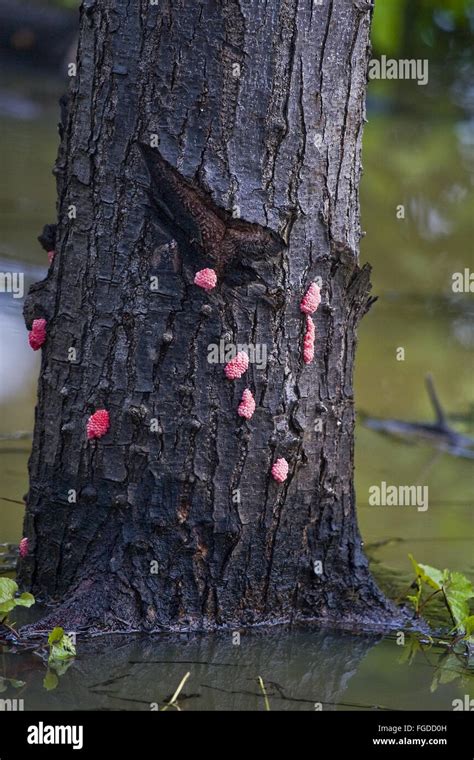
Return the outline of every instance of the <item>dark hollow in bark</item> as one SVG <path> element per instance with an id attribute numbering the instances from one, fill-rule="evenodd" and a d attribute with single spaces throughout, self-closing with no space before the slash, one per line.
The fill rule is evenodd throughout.
<path id="1" fill-rule="evenodd" d="M 373 583 L 358 533 L 353 482 L 354 404 L 352 382 L 357 323 L 369 307 L 369 269 L 358 267 L 360 158 L 371 12 L 347 0 L 326 0 L 320 7 L 311 0 L 227 0 L 139 2 L 83 2 L 77 68 L 63 116 L 62 137 L 56 168 L 58 191 L 57 253 L 47 279 L 31 289 L 25 308 L 26 323 L 41 315 L 49 321 L 42 361 L 25 526 L 31 549 L 19 568 L 21 583 L 40 598 L 61 605 L 44 623 L 45 628 L 56 622 L 70 629 L 188 629 L 313 619 L 348 626 L 395 624 L 397 615 Z M 227 381 L 222 365 L 208 362 L 208 346 L 221 342 L 259 346 L 268 351 L 265 367 L 253 363 L 241 380 Z M 321 277 L 323 302 L 316 314 L 316 355 L 312 365 L 302 364 L 305 322 L 298 305 L 310 282 Z M 87 442 L 85 430 L 88 416 L 98 408 L 110 410 L 111 428 L 104 438 Z M 215 267 L 219 279 L 216 289 L 208 293 L 192 284 L 196 270 Z M 249 422 L 236 415 L 241 396 L 246 387 L 253 391 L 258 408 Z M 289 461 L 289 478 L 281 485 L 271 478 L 272 463 L 281 456 Z"/>

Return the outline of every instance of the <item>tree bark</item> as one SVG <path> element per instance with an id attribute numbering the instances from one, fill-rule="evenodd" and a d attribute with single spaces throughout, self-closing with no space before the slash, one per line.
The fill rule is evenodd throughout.
<path id="1" fill-rule="evenodd" d="M 32 289 L 24 310 L 27 324 L 40 315 L 49 321 L 41 371 L 25 525 L 31 552 L 20 564 L 20 581 L 41 599 L 62 604 L 50 619 L 73 629 L 190 629 L 311 619 L 341 625 L 393 623 L 396 615 L 372 580 L 358 533 L 353 482 L 354 400 L 352 382 L 357 323 L 369 306 L 369 269 L 357 266 L 360 234 L 358 190 L 370 23 L 369 7 L 349 0 L 271 0 L 160 0 L 159 4 L 88 0 L 82 5 L 77 76 L 72 79 L 57 164 L 58 194 L 57 254 L 46 280 Z M 220 364 L 208 362 L 209 347 L 220 343 L 253 345 L 268 352 L 266 366 L 251 365 L 242 379 L 228 381 Z M 301 351 L 306 324 L 298 306 L 311 281 L 322 280 L 322 303 L 316 314 L 316 355 L 312 364 L 304 365 Z M 100 407 L 109 410 L 111 426 L 105 437 L 89 442 L 85 433 L 88 416 Z M 218 286 L 208 293 L 192 284 L 195 272 L 205 266 L 217 270 Z M 236 415 L 243 389 L 252 389 L 257 410 L 249 422 Z M 279 485 L 271 476 L 272 463 L 282 456 L 289 462 L 289 478 Z"/>

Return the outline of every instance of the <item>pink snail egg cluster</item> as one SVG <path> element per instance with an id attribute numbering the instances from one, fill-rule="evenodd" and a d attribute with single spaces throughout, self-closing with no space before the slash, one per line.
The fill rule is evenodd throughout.
<path id="1" fill-rule="evenodd" d="M 194 279 L 194 283 L 198 286 L 206 290 L 212 290 L 216 286 L 217 282 L 217 276 L 215 270 L 210 268 L 206 268 L 197 272 Z"/>
<path id="2" fill-rule="evenodd" d="M 304 363 L 308 364 L 312 362 L 314 357 L 315 349 L 315 326 L 312 318 L 307 314 L 306 321 L 306 332 L 304 337 L 303 352 L 303 357 Z"/>
<path id="3" fill-rule="evenodd" d="M 36 351 L 43 345 L 46 339 L 46 329 L 47 321 L 42 318 L 33 320 L 31 332 L 30 330 L 29 335 L 29 344 L 32 349 Z"/>
<path id="4" fill-rule="evenodd" d="M 306 316 L 306 329 L 303 346 L 303 359 L 306 364 L 313 362 L 315 350 L 315 324 L 310 315 L 316 311 L 321 302 L 321 292 L 319 287 L 314 281 L 301 300 L 300 309 Z M 104 409 L 99 409 L 90 416 L 85 426 L 88 440 L 103 437 L 110 429 L 110 419 L 109 412 Z M 249 357 L 243 350 L 225 365 L 224 370 L 226 377 L 230 380 L 239 379 L 247 371 L 249 364 Z M 44 343 L 46 339 L 46 327 L 47 323 L 45 319 L 35 319 L 32 324 L 32 328 L 29 334 L 29 343 L 33 350 L 38 350 Z M 256 403 L 251 390 L 247 388 L 243 392 L 240 404 L 237 411 L 238 415 L 248 420 L 252 418 L 256 408 Z M 217 285 L 217 276 L 215 270 L 208 268 L 196 272 L 194 283 L 205 290 L 212 290 Z M 289 465 L 285 458 L 279 458 L 272 464 L 271 473 L 274 480 L 279 483 L 283 483 L 288 477 Z M 28 553 L 28 538 L 23 537 L 19 545 L 19 553 L 22 558 L 26 557 Z M 55 250 L 47 252 L 50 265 L 55 257 Z"/>
<path id="5" fill-rule="evenodd" d="M 314 313 L 318 308 L 321 302 L 321 292 L 319 286 L 314 282 L 313 282 L 304 296 L 300 304 L 300 310 L 304 313 L 310 315 Z"/>
<path id="6" fill-rule="evenodd" d="M 238 352 L 236 356 L 230 361 L 225 366 L 224 370 L 226 377 L 230 380 L 238 379 L 245 373 L 248 368 L 249 364 L 249 359 L 248 355 L 244 352 Z"/>
<path id="7" fill-rule="evenodd" d="M 23 537 L 20 542 L 19 545 L 19 554 L 21 558 L 25 558 L 27 556 L 29 548 L 28 543 L 28 539 L 27 537 Z"/>
<path id="8" fill-rule="evenodd" d="M 243 417 L 248 420 L 251 419 L 255 411 L 256 405 L 253 395 L 249 388 L 243 391 L 241 403 L 238 408 L 238 412 L 239 416 Z"/>
<path id="9" fill-rule="evenodd" d="M 47 253 L 49 265 L 51 265 L 54 259 L 55 255 L 55 250 L 51 250 L 47 252 Z"/>
<path id="10" fill-rule="evenodd" d="M 274 480 L 280 483 L 282 483 L 286 480 L 288 475 L 289 467 L 288 463 L 285 458 L 278 458 L 274 463 L 272 467 L 271 473 Z"/>
<path id="11" fill-rule="evenodd" d="M 110 423 L 109 412 L 104 409 L 98 410 L 89 417 L 86 427 L 87 437 L 89 439 L 99 438 L 105 435 L 109 431 Z"/>

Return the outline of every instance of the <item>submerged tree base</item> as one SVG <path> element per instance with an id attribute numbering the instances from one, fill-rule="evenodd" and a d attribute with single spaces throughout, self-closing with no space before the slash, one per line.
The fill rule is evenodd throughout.
<path id="1" fill-rule="evenodd" d="M 119 609 L 117 604 L 106 603 L 111 591 L 104 585 L 96 582 L 86 583 L 68 600 L 56 606 L 37 622 L 22 627 L 20 633 L 22 637 L 32 637 L 47 633 L 56 626 L 87 636 L 111 633 L 143 633 L 152 634 L 164 632 L 210 632 L 222 630 L 241 630 L 246 628 L 303 625 L 332 628 L 362 633 L 379 632 L 384 633 L 409 627 L 414 621 L 412 612 L 404 607 L 398 608 L 380 592 L 373 580 L 369 579 L 366 588 L 357 594 L 353 588 L 345 603 L 334 609 L 322 603 L 318 610 L 292 610 L 277 616 L 261 610 L 246 610 L 239 618 L 227 619 L 212 618 L 205 615 L 189 614 L 161 624 L 151 616 L 144 620 L 137 608 Z"/>

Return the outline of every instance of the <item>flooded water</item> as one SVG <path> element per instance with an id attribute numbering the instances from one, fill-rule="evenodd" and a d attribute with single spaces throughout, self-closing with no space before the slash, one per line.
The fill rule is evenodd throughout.
<path id="1" fill-rule="evenodd" d="M 54 678 L 49 691 L 45 686 L 46 667 L 37 656 L 5 656 L 3 666 L 10 677 L 27 683 L 8 693 L 24 700 L 26 709 L 78 710 L 160 710 L 170 699 L 184 676 L 190 674 L 178 701 L 179 707 L 184 710 L 265 710 L 264 696 L 257 679 L 261 677 L 272 710 L 399 710 L 416 709 L 451 710 L 453 701 L 469 692 L 469 683 L 472 678 L 455 658 L 448 661 L 435 647 L 416 654 L 412 664 L 403 663 L 409 652 L 409 646 L 397 646 L 394 640 L 322 631 L 281 631 L 242 633 L 239 645 L 234 644 L 232 633 L 198 637 L 174 636 L 124 638 L 108 637 L 79 644 L 79 656 L 58 681 Z"/>
<path id="2" fill-rule="evenodd" d="M 438 87 L 435 76 L 424 89 L 405 82 L 402 91 L 371 84 L 369 122 L 365 131 L 362 197 L 363 228 L 362 258 L 373 265 L 373 293 L 380 298 L 361 324 L 355 383 L 357 410 L 373 417 L 432 422 L 434 417 L 424 385 L 425 374 L 431 373 L 446 411 L 458 431 L 474 435 L 473 349 L 474 345 L 473 294 L 452 292 L 452 274 L 474 266 L 472 210 L 474 189 L 474 101 L 471 72 L 461 69 L 449 87 Z M 44 685 L 46 666 L 38 655 L 4 655 L 0 676 L 26 683 L 15 688 L 0 679 L 0 691 L 25 700 L 25 709 L 154 709 L 150 703 L 165 704 L 187 671 L 191 672 L 180 697 L 181 709 L 266 709 L 258 677 L 262 677 L 272 709 L 452 709 L 452 700 L 472 693 L 472 676 L 455 657 L 448 660 L 439 647 L 411 651 L 408 638 L 403 647 L 394 637 L 379 638 L 327 631 L 249 631 L 235 644 L 231 633 L 200 637 L 110 638 L 78 643 L 78 657 L 64 674 Z M 473 461 L 444 454 L 429 445 L 407 445 L 366 428 L 360 418 L 356 440 L 356 481 L 360 526 L 378 580 L 393 597 L 399 595 L 409 580 L 408 552 L 429 565 L 460 570 L 473 578 Z M 0 271 L 25 272 L 25 286 L 45 275 L 48 259 L 35 239 L 45 223 L 55 220 L 55 188 L 51 171 L 57 147 L 58 98 L 63 84 L 30 75 L 8 80 L 0 94 L 0 125 L 5 147 L 0 205 L 3 221 L 0 243 Z M 30 351 L 21 313 L 22 301 L 0 293 L 0 542 L 18 543 L 22 532 L 22 497 L 27 489 L 27 463 L 33 420 L 39 358 Z M 369 506 L 369 488 L 382 483 L 428 486 L 429 508 Z"/>

